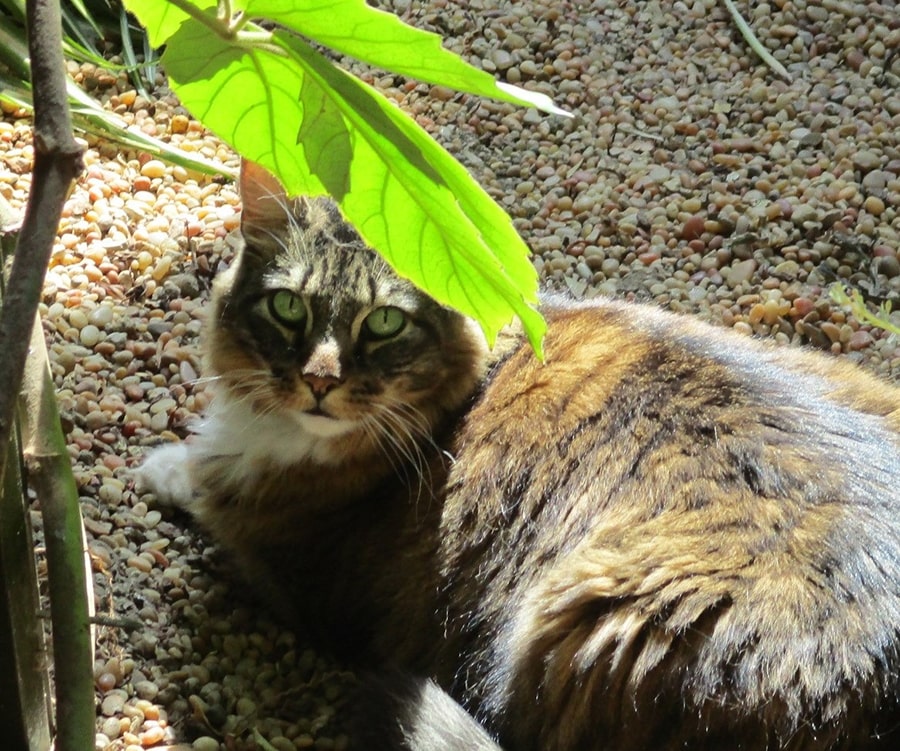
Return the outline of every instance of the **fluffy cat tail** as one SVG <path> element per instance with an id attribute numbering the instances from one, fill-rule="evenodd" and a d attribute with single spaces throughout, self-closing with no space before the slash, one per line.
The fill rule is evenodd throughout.
<path id="1" fill-rule="evenodd" d="M 352 742 L 351 747 L 355 751 L 463 751 L 503 751 L 482 726 L 432 680 L 400 674 L 366 680 L 361 688 L 357 705 L 358 710 L 351 733 Z"/>

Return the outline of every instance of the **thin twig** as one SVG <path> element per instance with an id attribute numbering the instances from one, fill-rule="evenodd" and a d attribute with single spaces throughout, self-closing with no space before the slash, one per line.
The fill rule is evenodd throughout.
<path id="1" fill-rule="evenodd" d="M 723 0 L 726 7 L 744 39 L 755 53 L 778 75 L 788 82 L 791 82 L 791 77 L 787 70 L 772 56 L 755 35 L 753 31 L 737 9 L 732 0 Z"/>

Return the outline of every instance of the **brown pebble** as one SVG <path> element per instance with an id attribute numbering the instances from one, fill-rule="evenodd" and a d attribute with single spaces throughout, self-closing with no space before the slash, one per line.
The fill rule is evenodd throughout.
<path id="1" fill-rule="evenodd" d="M 850 337 L 848 344 L 848 348 L 852 351 L 857 351 L 866 348 L 873 342 L 873 337 L 868 331 L 862 330 L 856 330 Z"/>
<path id="2" fill-rule="evenodd" d="M 695 215 L 686 220 L 682 228 L 681 236 L 685 241 L 690 241 L 699 239 L 703 233 L 705 225 L 705 218 L 699 215 Z"/>
<path id="3" fill-rule="evenodd" d="M 814 309 L 814 303 L 806 297 L 799 297 L 794 300 L 792 314 L 802 317 L 804 317 Z"/>
<path id="4" fill-rule="evenodd" d="M 115 688 L 117 683 L 116 676 L 109 672 L 102 672 L 96 679 L 97 688 L 104 693 L 109 691 Z"/>

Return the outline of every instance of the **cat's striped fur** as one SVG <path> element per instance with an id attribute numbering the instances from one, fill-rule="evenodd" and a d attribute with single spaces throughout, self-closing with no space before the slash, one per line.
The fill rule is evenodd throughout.
<path id="1" fill-rule="evenodd" d="M 897 741 L 900 646 L 900 389 L 837 359 L 794 349 L 778 349 L 682 316 L 612 301 L 544 304 L 549 327 L 544 364 L 513 334 L 491 354 L 473 323 L 435 303 L 388 269 L 323 199 L 289 205 L 274 180 L 249 165 L 243 178 L 245 251 L 216 287 L 206 340 L 208 370 L 219 379 L 214 409 L 193 444 L 162 449 L 144 473 L 158 493 L 194 497 L 190 508 L 219 541 L 236 554 L 255 583 L 278 590 L 277 603 L 329 648 L 365 669 L 402 671 L 375 684 L 359 748 L 453 749 L 496 748 L 488 733 L 507 751 L 894 748 Z M 273 301 L 276 289 L 298 296 Z"/>

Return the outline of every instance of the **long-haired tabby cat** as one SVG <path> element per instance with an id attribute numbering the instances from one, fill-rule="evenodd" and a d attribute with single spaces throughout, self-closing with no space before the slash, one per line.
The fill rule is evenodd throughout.
<path id="1" fill-rule="evenodd" d="M 548 301 L 545 364 L 513 333 L 492 353 L 473 322 L 440 305 L 391 271 L 325 199 L 289 201 L 271 175 L 248 163 L 242 173 L 244 247 L 232 267 L 217 280 L 205 340 L 206 368 L 218 379 L 213 408 L 193 440 L 158 450 L 143 469 L 143 480 L 161 496 L 180 498 L 258 585 L 277 591 L 277 603 L 324 646 L 362 667 L 391 674 L 371 694 L 381 704 L 361 748 L 538 751 L 706 749 L 830 749 L 897 748 L 900 647 L 900 389 L 835 358 L 760 343 L 682 316 L 608 300 L 583 303 Z"/>

